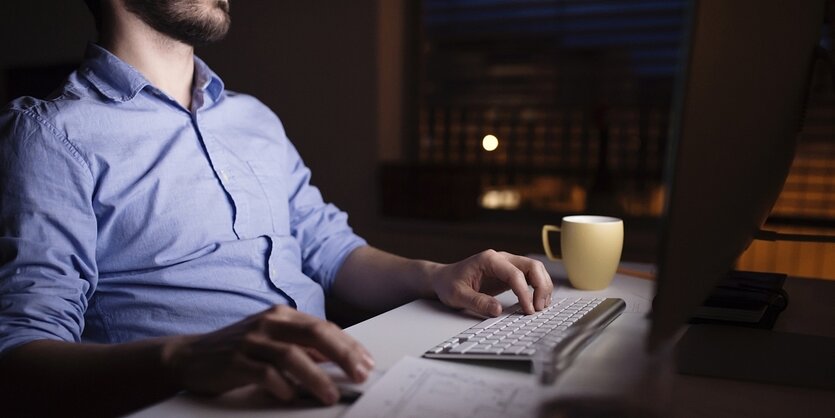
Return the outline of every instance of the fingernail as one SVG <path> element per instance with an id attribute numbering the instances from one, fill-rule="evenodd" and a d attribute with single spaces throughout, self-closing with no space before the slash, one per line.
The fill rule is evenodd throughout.
<path id="1" fill-rule="evenodd" d="M 375 364 L 375 363 L 372 357 L 368 354 L 363 353 L 362 359 L 367 369 L 370 370 L 374 368 Z"/>
<path id="2" fill-rule="evenodd" d="M 326 397 L 322 400 L 327 404 L 332 405 L 339 401 L 339 391 L 335 388 L 332 387 L 327 389 L 325 396 Z"/>
<path id="3" fill-rule="evenodd" d="M 358 364 L 355 366 L 354 375 L 354 380 L 360 382 L 364 381 L 368 378 L 369 370 L 362 364 Z"/>
<path id="4" fill-rule="evenodd" d="M 501 306 L 497 303 L 494 302 L 489 304 L 489 314 L 494 315 L 492 316 L 497 316 L 501 314 Z"/>

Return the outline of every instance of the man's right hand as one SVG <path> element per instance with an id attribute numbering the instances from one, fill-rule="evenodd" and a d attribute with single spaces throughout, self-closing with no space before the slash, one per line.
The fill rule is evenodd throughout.
<path id="1" fill-rule="evenodd" d="M 164 350 L 165 361 L 183 388 L 196 393 L 217 394 L 251 384 L 257 385 L 281 400 L 288 401 L 295 398 L 299 389 L 307 390 L 327 406 L 338 402 L 339 394 L 334 383 L 318 365 L 317 361 L 331 360 L 342 368 L 347 376 L 358 382 L 364 381 L 374 365 L 371 355 L 364 347 L 334 324 L 286 306 L 279 305 L 212 333 L 173 338 Z"/>

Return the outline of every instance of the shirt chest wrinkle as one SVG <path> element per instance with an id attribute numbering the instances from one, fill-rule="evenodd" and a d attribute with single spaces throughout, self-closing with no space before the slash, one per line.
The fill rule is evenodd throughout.
<path id="1" fill-rule="evenodd" d="M 212 129 L 210 123 L 201 123 L 201 117 L 192 117 L 192 125 L 215 176 L 234 208 L 233 226 L 234 232 L 239 239 L 245 239 L 282 233 L 289 233 L 289 215 L 286 202 L 287 195 L 279 180 L 279 161 L 259 160 L 265 157 L 258 155 L 259 139 L 251 136 L 244 130 Z M 288 225 L 281 229 L 279 225 Z"/>

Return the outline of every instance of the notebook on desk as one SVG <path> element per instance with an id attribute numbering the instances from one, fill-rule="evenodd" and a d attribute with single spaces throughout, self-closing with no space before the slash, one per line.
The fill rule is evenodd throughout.
<path id="1" fill-rule="evenodd" d="M 740 271 L 732 271 L 716 286 L 702 305 L 696 309 L 689 322 L 693 324 L 705 323 L 710 324 L 722 324 L 771 329 L 778 316 L 788 305 L 788 294 L 782 289 L 786 278 L 786 274 Z"/>

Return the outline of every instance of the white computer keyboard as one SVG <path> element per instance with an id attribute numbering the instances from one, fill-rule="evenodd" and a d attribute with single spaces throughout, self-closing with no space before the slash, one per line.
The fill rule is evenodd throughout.
<path id="1" fill-rule="evenodd" d="M 559 355 L 566 355 L 560 350 L 571 350 L 573 355 L 585 345 L 577 341 L 587 342 L 596 334 L 624 311 L 626 305 L 622 299 L 612 298 L 556 298 L 546 309 L 526 316 L 518 305 L 498 317 L 485 320 L 427 350 L 423 357 L 432 358 L 488 360 L 532 360 L 539 350 L 548 350 Z"/>

